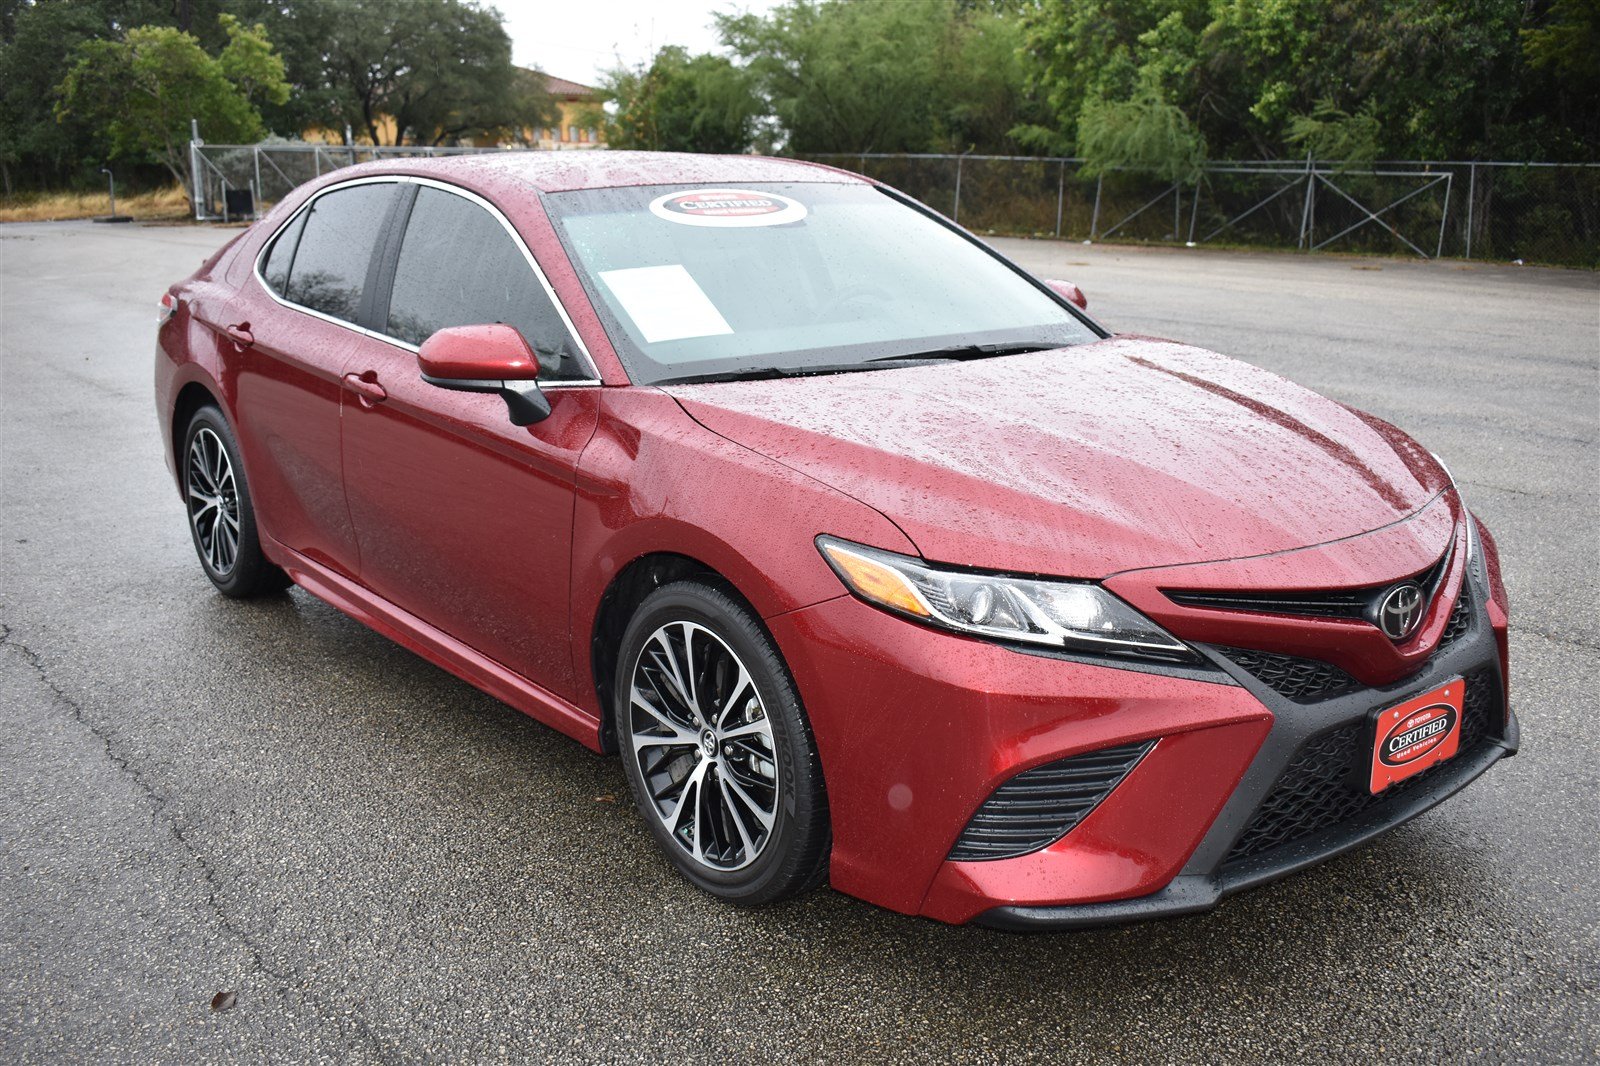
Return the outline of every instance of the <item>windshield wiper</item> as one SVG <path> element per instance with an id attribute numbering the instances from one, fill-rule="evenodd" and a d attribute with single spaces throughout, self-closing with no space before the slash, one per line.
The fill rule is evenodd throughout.
<path id="1" fill-rule="evenodd" d="M 782 378 L 849 372 L 873 369 L 865 363 L 750 367 L 723 371 L 673 377 L 658 380 L 652 383 L 658 386 Z"/>
<path id="2" fill-rule="evenodd" d="M 1051 350 L 1063 346 L 1055 343 L 1023 342 L 1019 343 L 973 344 L 956 345 L 920 352 L 877 357 L 867 361 L 874 363 L 926 360 L 965 360 Z"/>
<path id="3" fill-rule="evenodd" d="M 751 367 L 666 378 L 652 383 L 658 386 L 799 377 L 880 369 L 887 363 L 915 363 L 936 360 L 964 360 L 1051 350 L 1062 346 L 1051 343 L 1027 342 L 1029 343 L 959 345 L 922 352 L 877 357 L 854 363 Z"/>

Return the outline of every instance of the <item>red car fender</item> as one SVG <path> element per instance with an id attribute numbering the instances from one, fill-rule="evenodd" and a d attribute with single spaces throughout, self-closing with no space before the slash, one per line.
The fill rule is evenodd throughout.
<path id="1" fill-rule="evenodd" d="M 582 682 L 595 676 L 590 642 L 606 591 L 626 566 L 647 555 L 680 555 L 712 569 L 726 578 L 764 620 L 847 593 L 811 543 L 811 530 L 817 530 L 895 551 L 914 553 L 914 547 L 894 524 L 876 511 L 811 478 L 707 430 L 691 419 L 671 397 L 653 388 L 605 389 L 596 431 L 578 464 L 572 549 L 574 676 L 583 690 L 572 694 L 575 703 L 600 714 L 593 689 Z"/>

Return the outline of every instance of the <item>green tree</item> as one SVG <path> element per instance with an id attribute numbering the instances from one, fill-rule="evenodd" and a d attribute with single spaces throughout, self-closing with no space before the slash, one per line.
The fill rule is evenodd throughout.
<path id="1" fill-rule="evenodd" d="M 262 57 L 271 53 L 260 27 L 246 29 L 235 22 L 227 26 L 229 62 L 208 56 L 194 36 L 171 27 L 138 27 L 128 30 L 121 40 L 87 40 L 75 49 L 75 61 L 59 88 L 58 117 L 83 123 L 102 134 L 115 156 L 158 161 L 182 184 L 189 179 L 188 143 L 191 119 L 197 119 L 210 137 L 223 141 L 254 141 L 266 132 L 244 88 L 229 79 L 228 69 L 249 71 L 248 89 L 268 99 L 282 99 L 287 91 L 281 80 L 272 81 L 272 64 Z"/>
<path id="2" fill-rule="evenodd" d="M 275 52 L 261 23 L 246 28 L 235 15 L 222 14 L 217 21 L 226 35 L 227 42 L 217 57 L 220 72 L 256 110 L 266 105 L 283 105 L 288 99 L 291 91 L 285 80 L 285 64 L 283 58 Z"/>
<path id="3" fill-rule="evenodd" d="M 74 122 L 58 122 L 54 113 L 55 90 L 78 45 L 87 40 L 117 36 L 127 27 L 162 17 L 167 5 L 154 0 L 75 0 L 71 3 L 0 0 L 0 173 L 6 193 L 12 192 L 15 182 L 39 186 L 81 175 L 99 177 L 94 171 L 104 159 L 104 147 L 91 129 Z M 92 167 L 85 165 L 89 157 L 95 160 Z"/>
<path id="4" fill-rule="evenodd" d="M 748 67 L 766 104 L 795 152 L 862 152 L 1004 150 L 1010 148 L 1009 129 L 1029 116 L 1018 46 L 1023 38 L 1014 14 L 1017 3 L 944 0 L 868 4 L 835 0 L 791 0 L 765 15 L 717 16 L 722 42 Z"/>
<path id="5" fill-rule="evenodd" d="M 756 123 L 764 108 L 750 74 L 723 57 L 706 54 L 691 56 L 680 46 L 666 46 L 648 63 L 635 68 L 618 67 L 604 75 L 602 86 L 606 101 L 615 105 L 615 113 L 604 119 L 608 142 L 613 148 L 734 153 L 750 150 L 756 134 Z"/>
<path id="6" fill-rule="evenodd" d="M 1065 152 L 1082 150 L 1079 126 L 1086 115 L 1133 114 L 1102 108 L 1155 98 L 1181 111 L 1215 156 L 1271 158 L 1304 151 L 1347 158 L 1592 158 L 1600 121 L 1600 4 L 1593 0 L 1043 0 L 1023 14 L 1030 83 L 1046 104 L 1049 119 L 1017 128 L 1018 139 L 1036 149 Z"/>
<path id="7" fill-rule="evenodd" d="M 1176 3 L 1171 0 L 1046 0 L 1024 14 L 1023 47 L 1028 56 L 1028 84 L 1042 99 L 1047 119 L 1020 126 L 1013 132 L 1020 142 L 1037 150 L 1066 154 L 1079 149 L 1079 122 L 1086 113 L 1095 114 L 1098 103 L 1128 103 L 1140 92 L 1190 113 L 1196 80 L 1201 76 L 1198 42 L 1210 20 L 1205 0 Z"/>
<path id="8" fill-rule="evenodd" d="M 1382 132 L 1372 100 L 1352 115 L 1336 107 L 1331 99 L 1325 98 L 1317 104 L 1311 113 L 1291 116 L 1288 125 L 1287 139 L 1290 144 L 1318 159 L 1343 161 L 1350 163 L 1371 163 L 1379 156 Z"/>
<path id="9" fill-rule="evenodd" d="M 1112 102 L 1096 97 L 1086 101 L 1078 121 L 1080 151 L 1086 160 L 1085 172 L 1093 176 L 1116 166 L 1149 170 L 1168 182 L 1193 182 L 1198 176 L 1205 157 L 1205 142 L 1186 114 L 1179 108 L 1162 100 L 1154 89 L 1146 89 L 1127 102 Z"/>
<path id="10" fill-rule="evenodd" d="M 329 102 L 329 119 L 361 129 L 372 142 L 439 144 L 504 129 L 536 124 L 549 114 L 549 102 L 519 80 L 511 60 L 511 45 L 496 11 L 458 0 L 407 0 L 404 4 L 374 0 L 325 0 L 304 26 L 321 34 L 321 87 Z M 394 124 L 385 129 L 385 116 Z"/>

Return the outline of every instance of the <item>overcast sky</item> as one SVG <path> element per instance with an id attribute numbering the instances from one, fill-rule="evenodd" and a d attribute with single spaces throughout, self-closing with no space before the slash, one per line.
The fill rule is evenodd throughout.
<path id="1" fill-rule="evenodd" d="M 545 72 L 590 85 L 597 84 L 600 72 L 616 65 L 619 59 L 626 65 L 638 64 L 664 45 L 679 44 L 694 52 L 714 50 L 719 44 L 712 24 L 714 12 L 769 11 L 780 0 L 489 0 L 505 16 L 505 27 L 513 42 L 514 61 L 520 65 L 536 66 Z"/>

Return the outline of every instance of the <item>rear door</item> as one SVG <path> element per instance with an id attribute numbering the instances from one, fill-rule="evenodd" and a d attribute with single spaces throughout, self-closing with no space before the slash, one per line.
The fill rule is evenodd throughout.
<path id="1" fill-rule="evenodd" d="M 340 185 L 317 195 L 272 238 L 258 266 L 265 297 L 241 302 L 234 318 L 245 317 L 232 334 L 244 329 L 236 383 L 238 434 L 251 485 L 267 534 L 287 547 L 351 577 L 358 570 L 357 545 L 344 494 L 340 432 L 342 372 L 360 333 L 356 325 L 370 296 L 368 280 L 377 263 L 376 252 L 399 187 L 392 178 Z"/>
<path id="2" fill-rule="evenodd" d="M 360 548 L 362 583 L 388 600 L 536 683 L 561 694 L 572 694 L 568 607 L 575 471 L 579 455 L 594 431 L 599 387 L 592 366 L 518 234 L 491 204 L 463 190 L 418 179 L 406 186 L 398 216 L 407 221 L 387 245 L 385 269 L 368 326 L 378 335 L 358 339 L 344 371 L 365 383 L 362 393 L 347 393 L 343 440 L 347 497 Z M 515 326 L 541 358 L 541 383 L 551 402 L 552 416 L 528 427 L 513 426 L 498 395 L 445 391 L 422 381 L 415 354 L 422 341 L 440 328 L 494 322 Z"/>

